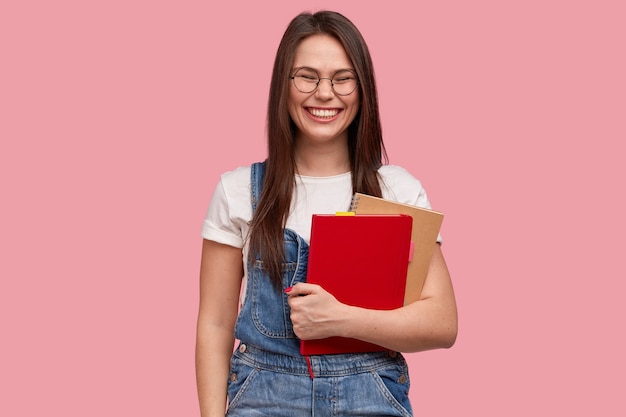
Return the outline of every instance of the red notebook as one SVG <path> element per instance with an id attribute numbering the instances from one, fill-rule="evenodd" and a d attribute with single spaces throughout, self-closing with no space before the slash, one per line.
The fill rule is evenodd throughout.
<path id="1" fill-rule="evenodd" d="M 319 284 L 343 303 L 366 308 L 384 310 L 394 309 L 403 306 L 407 272 L 411 247 L 412 216 L 401 214 L 351 215 L 313 215 L 311 233 L 307 275 L 306 282 Z M 301 353 L 307 355 L 383 351 L 383 347 L 355 339 L 336 337 L 322 339 L 301 341 Z"/>

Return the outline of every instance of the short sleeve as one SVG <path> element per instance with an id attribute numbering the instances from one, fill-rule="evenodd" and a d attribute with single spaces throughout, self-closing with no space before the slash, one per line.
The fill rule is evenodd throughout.
<path id="1" fill-rule="evenodd" d="M 380 168 L 379 172 L 381 176 L 383 197 L 389 199 L 403 203 L 421 207 L 431 209 L 431 206 L 425 190 L 421 182 L 405 169 L 399 166 L 385 165 Z"/>
<path id="2" fill-rule="evenodd" d="M 250 200 L 250 167 L 241 167 L 223 174 L 213 193 L 202 227 L 201 235 L 205 239 L 235 247 L 242 248 L 249 229 L 249 222 L 252 216 L 252 210 Z"/>
<path id="3" fill-rule="evenodd" d="M 208 208 L 207 213 L 202 226 L 202 238 L 231 246 L 238 247 L 243 247 L 243 241 L 240 229 L 232 219 L 228 200 L 224 186 L 221 180 L 215 189 Z"/>

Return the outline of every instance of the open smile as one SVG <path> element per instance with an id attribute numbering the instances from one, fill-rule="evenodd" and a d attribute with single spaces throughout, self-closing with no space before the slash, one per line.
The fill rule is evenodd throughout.
<path id="1" fill-rule="evenodd" d="M 315 117 L 316 118 L 328 120 L 332 119 L 339 114 L 342 110 L 340 109 L 331 109 L 315 108 L 307 107 L 306 109 L 308 113 Z"/>

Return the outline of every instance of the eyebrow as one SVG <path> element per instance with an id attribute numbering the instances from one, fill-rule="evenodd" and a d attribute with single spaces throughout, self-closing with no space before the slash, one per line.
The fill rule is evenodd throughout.
<path id="1" fill-rule="evenodd" d="M 312 67 L 306 66 L 298 66 L 300 67 L 296 67 L 292 68 L 292 71 L 297 71 L 301 69 L 309 69 L 315 71 L 319 76 L 320 72 L 318 69 Z M 341 71 L 349 71 L 356 74 L 356 72 L 354 68 L 341 68 L 334 71 L 333 74 L 335 74 Z"/>

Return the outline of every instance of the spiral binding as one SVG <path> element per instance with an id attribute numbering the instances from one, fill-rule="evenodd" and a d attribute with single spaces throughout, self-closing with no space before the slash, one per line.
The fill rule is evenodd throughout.
<path id="1" fill-rule="evenodd" d="M 349 211 L 354 212 L 356 212 L 357 209 L 359 204 L 360 198 L 361 197 L 355 194 L 354 194 L 351 199 L 351 201 Z"/>

